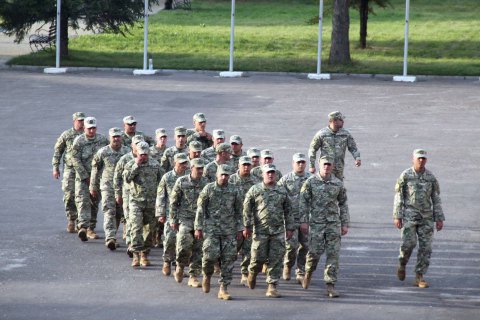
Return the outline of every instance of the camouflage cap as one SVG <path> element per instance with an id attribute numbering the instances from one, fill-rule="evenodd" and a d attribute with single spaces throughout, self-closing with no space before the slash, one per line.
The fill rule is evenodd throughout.
<path id="1" fill-rule="evenodd" d="M 332 164 L 334 163 L 333 158 L 332 158 L 328 156 L 321 156 L 319 160 L 319 164 L 322 165 L 326 163 Z"/>
<path id="2" fill-rule="evenodd" d="M 193 117 L 193 121 L 198 122 L 206 122 L 207 120 L 204 114 L 202 113 L 196 113 Z"/>
<path id="3" fill-rule="evenodd" d="M 121 129 L 117 127 L 114 127 L 109 129 L 109 136 L 120 136 L 122 135 L 122 131 Z"/>
<path id="4" fill-rule="evenodd" d="M 222 174 L 231 175 L 233 170 L 231 166 L 224 164 L 217 166 L 217 174 Z"/>
<path id="5" fill-rule="evenodd" d="M 73 120 L 84 120 L 86 117 L 84 113 L 82 112 L 77 112 L 72 115 Z"/>
<path id="6" fill-rule="evenodd" d="M 307 160 L 306 155 L 302 153 L 295 153 L 292 158 L 294 162 L 305 161 Z"/>
<path id="7" fill-rule="evenodd" d="M 137 154 L 139 155 L 144 154 L 148 154 L 150 153 L 149 144 L 143 141 L 137 144 Z"/>
<path id="8" fill-rule="evenodd" d="M 329 120 L 334 120 L 338 119 L 342 120 L 345 119 L 345 118 L 340 111 L 335 111 L 330 113 L 329 112 L 328 118 L 329 116 Z"/>
<path id="9" fill-rule="evenodd" d="M 230 140 L 230 144 L 236 143 L 237 144 L 242 144 L 242 138 L 238 135 L 232 135 L 229 140 Z"/>
<path id="10" fill-rule="evenodd" d="M 415 149 L 413 152 L 413 156 L 416 158 L 427 158 L 427 154 L 426 150 L 422 149 Z"/>
<path id="11" fill-rule="evenodd" d="M 126 124 L 130 124 L 135 123 L 137 122 L 135 118 L 132 116 L 130 115 L 123 118 L 123 123 Z"/>
<path id="12" fill-rule="evenodd" d="M 185 136 L 186 134 L 187 129 L 183 126 L 177 126 L 179 127 L 175 127 L 174 132 L 175 132 L 175 136 Z"/>
<path id="13" fill-rule="evenodd" d="M 254 147 L 251 148 L 247 150 L 247 155 L 250 157 L 260 157 L 261 155 L 261 153 L 259 149 Z"/>
<path id="14" fill-rule="evenodd" d="M 144 137 L 141 135 L 135 135 L 132 139 L 132 144 L 138 145 L 139 142 L 143 142 L 144 141 Z"/>
<path id="15" fill-rule="evenodd" d="M 178 153 L 176 154 L 175 154 L 174 158 L 174 162 L 177 163 L 184 163 L 189 161 L 187 155 L 184 153 Z"/>
<path id="16" fill-rule="evenodd" d="M 239 164 L 241 165 L 245 164 L 248 164 L 252 165 L 252 161 L 251 157 L 247 156 L 243 156 L 239 158 Z"/>
<path id="17" fill-rule="evenodd" d="M 89 128 L 96 127 L 97 125 L 97 123 L 96 118 L 92 117 L 86 117 L 84 120 L 84 124 L 85 128 Z"/>
<path id="18" fill-rule="evenodd" d="M 221 143 L 217 145 L 215 149 L 216 154 L 218 154 L 222 152 L 227 152 L 231 153 L 232 151 L 232 150 L 230 145 L 226 143 Z"/>
<path id="19" fill-rule="evenodd" d="M 223 138 L 223 139 L 225 138 L 225 134 L 223 129 L 216 129 L 214 130 L 213 131 L 213 137 L 214 139 Z"/>
<path id="20" fill-rule="evenodd" d="M 188 147 L 189 147 L 189 150 L 196 152 L 202 151 L 202 144 L 198 141 L 191 141 Z"/>
<path id="21" fill-rule="evenodd" d="M 261 151 L 261 157 L 265 159 L 266 158 L 274 158 L 273 153 L 272 151 L 268 149 L 265 149 Z"/>
<path id="22" fill-rule="evenodd" d="M 155 132 L 156 136 L 158 137 L 162 137 L 167 136 L 166 129 L 164 128 L 158 128 Z"/>
<path id="23" fill-rule="evenodd" d="M 266 164 L 262 166 L 262 172 L 265 173 L 272 171 L 276 171 L 276 169 L 275 165 L 271 164 Z"/>
<path id="24" fill-rule="evenodd" d="M 200 158 L 195 158 L 190 161 L 190 166 L 192 167 L 196 167 L 198 168 L 203 167 L 205 166 L 205 162 L 204 159 Z"/>

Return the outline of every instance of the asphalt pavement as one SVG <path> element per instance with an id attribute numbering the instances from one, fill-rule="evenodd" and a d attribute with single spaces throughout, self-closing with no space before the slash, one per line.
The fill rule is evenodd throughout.
<path id="1" fill-rule="evenodd" d="M 50 75 L 34 72 L 0 70 L 0 138 L 2 149 L 0 160 L 0 319 L 333 319 L 477 319 L 480 306 L 480 226 L 478 217 L 480 204 L 480 148 L 480 81 L 476 80 L 435 80 L 413 83 L 397 83 L 375 79 L 342 78 L 330 81 L 312 81 L 300 76 L 274 76 L 258 75 L 236 79 L 222 79 L 211 73 L 163 73 L 150 77 L 135 77 L 127 73 L 85 72 Z M 261 275 L 256 290 L 251 290 L 240 285 L 238 261 L 230 292 L 235 300 L 226 302 L 216 299 L 218 284 L 213 280 L 211 293 L 205 294 L 161 274 L 161 250 L 153 249 L 151 267 L 133 270 L 123 245 L 113 253 L 105 247 L 103 239 L 82 243 L 75 234 L 67 234 L 60 181 L 52 178 L 51 158 L 55 141 L 59 134 L 71 126 L 71 114 L 80 110 L 98 119 L 98 132 L 107 134 L 108 128 L 122 125 L 122 117 L 132 114 L 138 119 L 138 129 L 152 135 L 157 128 L 164 127 L 170 134 L 169 145 L 173 144 L 173 127 L 180 125 L 192 127 L 192 115 L 197 112 L 206 113 L 208 131 L 222 127 L 228 136 L 238 134 L 242 136 L 245 149 L 254 146 L 271 149 L 275 155 L 275 162 L 284 173 L 290 170 L 291 157 L 294 152 L 306 152 L 314 133 L 327 125 L 327 113 L 341 110 L 346 117 L 345 125 L 355 137 L 362 156 L 362 167 L 355 168 L 350 153 L 346 158 L 345 183 L 348 191 L 351 227 L 342 244 L 338 289 L 341 298 L 331 299 L 325 297 L 321 266 L 315 274 L 310 288 L 306 291 L 293 281 L 280 281 L 279 290 L 284 296 L 278 300 L 265 297 L 266 283 Z M 429 153 L 427 167 L 439 178 L 446 221 L 444 230 L 435 234 L 431 265 L 426 278 L 432 287 L 422 290 L 413 286 L 413 259 L 407 269 L 407 278 L 403 283 L 397 280 L 395 274 L 400 237 L 392 222 L 394 184 L 401 172 L 411 165 L 411 153 L 414 148 L 425 148 Z M 99 214 L 98 232 L 102 236 L 103 215 Z"/>

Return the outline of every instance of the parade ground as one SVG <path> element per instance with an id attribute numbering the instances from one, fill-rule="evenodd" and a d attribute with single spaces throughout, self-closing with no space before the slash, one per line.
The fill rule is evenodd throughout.
<path id="1" fill-rule="evenodd" d="M 244 319 L 478 319 L 480 305 L 480 80 L 432 79 L 415 83 L 397 83 L 385 78 L 338 77 L 330 81 L 311 81 L 300 75 L 276 75 L 254 74 L 248 77 L 230 79 L 218 78 L 217 73 L 165 72 L 149 77 L 134 77 L 131 73 L 113 72 L 81 72 L 53 75 L 30 71 L 0 70 L 0 138 L 2 149 L 0 164 L 0 319 L 138 319 Z M 213 277 L 211 293 L 205 294 L 162 274 L 161 249 L 155 248 L 151 252 L 152 267 L 132 269 L 123 240 L 116 251 L 107 250 L 102 239 L 82 243 L 76 235 L 67 233 L 60 180 L 53 179 L 51 162 L 54 144 L 60 133 L 71 127 L 71 114 L 80 111 L 97 118 L 98 133 L 107 134 L 110 127 L 122 127 L 123 116 L 134 115 L 138 122 L 137 129 L 153 136 L 156 128 L 165 127 L 169 135 L 169 147 L 174 143 L 173 128 L 180 125 L 191 129 L 193 113 L 204 112 L 207 118 L 207 130 L 224 129 L 227 137 L 236 133 L 242 137 L 245 150 L 253 146 L 271 149 L 275 156 L 274 162 L 284 174 L 291 170 L 291 158 L 294 152 L 306 152 L 313 135 L 328 124 L 327 114 L 338 109 L 345 115 L 345 127 L 351 131 L 361 152 L 362 166 L 355 169 L 350 153 L 346 157 L 345 181 L 351 218 L 349 233 L 342 239 L 339 279 L 336 288 L 342 296 L 337 299 L 326 298 L 323 280 L 323 256 L 309 289 L 305 290 L 293 280 L 280 282 L 278 288 L 283 297 L 278 299 L 266 298 L 265 275 L 260 275 L 254 291 L 240 285 L 240 269 L 237 261 L 230 291 L 234 301 L 217 300 L 218 276 Z M 418 148 L 427 149 L 429 157 L 427 167 L 438 177 L 446 220 L 444 229 L 435 234 L 430 270 L 425 277 L 431 288 L 421 289 L 413 286 L 415 254 L 407 267 L 407 277 L 404 283 L 395 278 L 400 234 L 393 225 L 392 212 L 395 181 L 403 170 L 411 165 L 412 150 Z M 99 213 L 97 231 L 103 238 L 103 214 Z"/>

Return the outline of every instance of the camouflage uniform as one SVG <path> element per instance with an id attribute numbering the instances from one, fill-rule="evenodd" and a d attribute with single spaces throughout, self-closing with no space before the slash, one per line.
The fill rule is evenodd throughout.
<path id="1" fill-rule="evenodd" d="M 76 131 L 73 127 L 63 132 L 57 140 L 54 147 L 54 152 L 52 160 L 52 165 L 55 170 L 59 170 L 60 163 L 63 157 L 63 167 L 62 190 L 64 193 L 63 199 L 67 218 L 71 221 L 75 221 L 77 218 L 77 209 L 75 203 L 75 172 L 72 160 L 72 148 L 74 139 L 78 136 L 82 134 L 82 132 Z"/>
<path id="2" fill-rule="evenodd" d="M 341 180 L 331 174 L 329 179 L 322 178 L 318 173 L 308 178 L 301 189 L 299 205 L 300 217 L 300 223 L 308 223 L 310 228 L 309 231 L 309 249 L 305 269 L 305 273 L 313 273 L 316 269 L 321 256 L 326 250 L 326 262 L 324 272 L 324 281 L 328 284 L 335 284 L 337 280 L 337 275 L 339 267 L 339 256 L 341 244 L 341 227 L 344 226 L 348 227 L 349 221 L 349 215 L 346 191 Z"/>
<path id="3" fill-rule="evenodd" d="M 415 269 L 416 273 L 425 274 L 428 270 L 432 248 L 432 244 L 434 229 L 434 223 L 437 221 L 444 221 L 445 219 L 441 205 L 440 192 L 439 184 L 435 176 L 428 169 L 421 173 L 416 173 L 413 167 L 406 170 L 402 173 L 397 181 L 395 188 L 395 195 L 393 215 L 394 218 L 403 220 L 403 227 L 401 231 L 402 239 L 402 244 L 400 248 L 399 263 L 405 266 L 409 260 L 418 238 L 419 246 L 417 254 L 417 261 Z"/>
<path id="4" fill-rule="evenodd" d="M 182 149 L 177 148 L 176 146 L 173 146 L 166 149 L 162 157 L 160 164 L 164 171 L 165 172 L 171 171 L 174 167 L 174 158 L 175 154 L 180 153 L 185 153 L 188 157 L 189 150 L 187 146 L 186 146 Z"/>
<path id="5" fill-rule="evenodd" d="M 96 226 L 99 201 L 100 201 L 99 197 L 93 198 L 90 196 L 88 178 L 89 180 L 92 168 L 92 160 L 96 152 L 102 147 L 109 144 L 108 138 L 101 134 L 96 134 L 94 138 L 90 139 L 84 134 L 81 134 L 75 139 L 72 148 L 72 160 L 73 166 L 76 172 L 75 183 L 75 197 L 78 214 L 78 229 L 83 228 L 89 228 L 93 231 Z"/>
<path id="6" fill-rule="evenodd" d="M 216 157 L 215 147 L 213 146 L 203 150 L 201 153 L 201 157 L 205 160 L 206 163 L 210 163 L 214 161 L 215 161 Z"/>
<path id="7" fill-rule="evenodd" d="M 143 136 L 145 143 L 146 141 L 149 145 L 150 146 L 154 146 L 155 144 L 155 142 L 153 138 L 140 131 L 136 131 L 133 135 L 129 135 L 125 132 L 122 133 L 122 141 L 123 145 L 130 148 L 130 145 L 131 147 L 133 137 L 137 135 Z"/>
<path id="8" fill-rule="evenodd" d="M 236 155 L 232 153 L 231 156 L 231 162 L 230 164 L 236 169 L 238 169 L 239 163 L 239 161 L 240 157 L 248 155 L 243 150 L 240 155 Z"/>
<path id="9" fill-rule="evenodd" d="M 125 221 L 125 226 L 124 224 L 126 238 L 125 241 L 127 246 L 131 243 L 129 218 L 128 202 L 129 204 L 129 195 L 128 184 L 124 183 L 123 174 L 125 167 L 131 160 L 135 158 L 133 152 L 129 152 L 121 157 L 118 161 L 115 168 L 113 182 L 115 199 L 122 197 L 123 218 Z"/>
<path id="10" fill-rule="evenodd" d="M 305 272 L 305 267 L 306 255 L 308 251 L 308 235 L 301 232 L 299 228 L 296 228 L 290 240 L 286 240 L 286 252 L 284 260 L 284 264 L 290 268 L 297 264 L 296 274 L 303 276 Z M 298 175 L 294 172 L 290 172 L 279 180 L 278 184 L 285 187 L 293 207 L 299 208 L 299 201 L 300 191 L 304 182 L 312 175 L 306 171 L 303 175 Z M 295 225 L 300 226 L 300 214 L 297 210 L 297 215 L 294 217 Z"/>
<path id="11" fill-rule="evenodd" d="M 162 170 L 159 163 L 154 159 L 149 159 L 147 163 L 138 164 L 132 159 L 126 166 L 123 173 L 124 181 L 128 183 L 129 193 L 129 218 L 131 238 L 131 247 L 133 252 L 144 252 L 152 247 L 152 233 L 151 235 L 152 226 L 155 215 L 155 209 L 156 191 L 159 183 L 162 177 Z"/>
<path id="12" fill-rule="evenodd" d="M 205 167 L 203 174 L 203 176 L 207 178 L 208 182 L 212 182 L 216 181 L 216 174 L 218 166 L 222 165 L 215 160 L 212 162 L 208 163 Z"/>
<path id="13" fill-rule="evenodd" d="M 255 177 L 257 180 L 262 181 L 263 179 L 262 171 L 262 167 L 261 165 L 251 169 L 251 175 Z M 276 180 L 277 182 L 282 178 L 282 174 L 280 170 L 276 169 Z"/>
<path id="14" fill-rule="evenodd" d="M 356 160 L 360 160 L 360 153 L 356 145 L 354 138 L 348 130 L 342 128 L 335 132 L 330 129 L 330 127 L 326 127 L 317 132 L 310 143 L 308 154 L 310 161 L 310 168 L 315 168 L 316 156 L 318 150 L 320 149 L 320 157 L 325 156 L 333 157 L 334 163 L 334 167 L 332 173 L 341 180 L 345 179 L 343 175 L 346 150 L 347 148 L 354 158 Z"/>
<path id="15" fill-rule="evenodd" d="M 212 146 L 213 145 L 213 141 L 212 140 L 207 138 L 208 137 L 203 137 L 197 132 L 196 132 L 194 128 L 190 129 L 187 129 L 186 133 L 187 137 L 187 145 L 189 145 L 191 141 L 196 141 L 200 142 L 202 146 L 202 150 L 204 150 Z"/>
<path id="16" fill-rule="evenodd" d="M 231 283 L 234 264 L 236 257 L 236 233 L 243 230 L 242 219 L 242 198 L 241 191 L 232 184 L 229 183 L 225 186 L 221 186 L 216 182 L 212 182 L 205 186 L 199 196 L 197 204 L 197 209 L 195 223 L 195 230 L 203 230 L 203 253 L 202 266 L 204 274 L 208 276 L 212 275 L 214 271 L 214 266 L 217 261 L 220 261 L 221 272 L 219 282 L 222 285 L 227 286 Z"/>
<path id="17" fill-rule="evenodd" d="M 189 273 L 191 277 L 197 277 L 201 274 L 202 256 L 202 240 L 196 240 L 194 237 L 194 224 L 197 207 L 197 202 L 199 194 L 208 182 L 206 178 L 202 177 L 198 180 L 192 180 L 190 174 L 177 179 L 170 196 L 170 215 L 171 223 L 179 224 L 179 230 L 177 234 L 176 245 L 176 258 L 177 266 L 184 267 L 190 262 Z"/>
<path id="18" fill-rule="evenodd" d="M 109 145 L 99 149 L 93 158 L 92 163 L 92 169 L 90 183 L 90 189 L 99 193 L 101 192 L 102 204 L 102 209 L 104 216 L 104 220 L 105 242 L 112 239 L 114 240 L 123 212 L 121 205 L 117 204 L 115 197 L 114 186 L 114 177 L 115 167 L 120 158 L 129 152 L 130 148 L 123 146 L 117 151 Z"/>
<path id="19" fill-rule="evenodd" d="M 162 149 L 158 149 L 155 145 L 150 147 L 150 157 L 156 160 L 160 163 L 161 163 L 161 160 L 167 148 L 165 147 Z"/>
<path id="20" fill-rule="evenodd" d="M 154 222 L 153 234 L 154 240 L 154 244 L 157 246 L 161 246 L 161 234 L 165 232 L 164 227 L 164 225 L 159 223 L 157 219 L 155 219 Z M 160 163 L 164 153 L 167 148 L 165 145 L 162 149 L 158 149 L 156 145 L 150 147 L 150 157 L 156 160 Z"/>
<path id="21" fill-rule="evenodd" d="M 267 186 L 262 182 L 257 184 L 250 188 L 245 197 L 243 208 L 243 217 L 244 227 L 251 229 L 253 225 L 253 234 L 251 254 L 251 261 L 249 267 L 249 273 L 256 274 L 259 272 L 265 262 L 268 261 L 267 278 L 266 280 L 268 284 L 276 285 L 280 277 L 282 269 L 282 259 L 285 253 L 285 230 L 295 230 L 294 220 L 295 212 L 291 205 L 290 200 L 284 188 L 277 185 L 271 188 Z"/>

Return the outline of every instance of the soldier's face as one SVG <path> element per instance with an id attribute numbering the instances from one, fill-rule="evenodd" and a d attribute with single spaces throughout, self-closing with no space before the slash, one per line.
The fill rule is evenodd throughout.
<path id="1" fill-rule="evenodd" d="M 218 174 L 216 175 L 217 181 L 217 183 L 222 186 L 226 185 L 228 183 L 229 175 L 227 174 Z"/>
<path id="2" fill-rule="evenodd" d="M 157 141 L 158 145 L 163 146 L 165 146 L 167 143 L 167 136 L 163 136 L 161 137 L 157 137 Z"/>
<path id="3" fill-rule="evenodd" d="M 427 158 L 422 158 L 424 157 L 419 158 L 415 158 L 414 156 L 413 160 L 413 164 L 414 168 L 415 171 L 420 172 L 424 171 L 426 163 L 427 163 Z"/>
<path id="4" fill-rule="evenodd" d="M 195 130 L 199 132 L 204 132 L 206 128 L 206 122 L 199 122 L 196 121 L 194 122 Z"/>
<path id="5" fill-rule="evenodd" d="M 231 153 L 227 152 L 228 151 L 224 151 L 219 154 L 221 159 L 224 161 L 229 161 L 231 158 Z"/>
<path id="6" fill-rule="evenodd" d="M 110 144 L 112 148 L 117 149 L 121 146 L 122 140 L 122 136 L 118 135 L 119 136 L 111 136 L 110 139 Z"/>
<path id="7" fill-rule="evenodd" d="M 179 148 L 184 148 L 186 143 L 186 136 L 184 135 L 178 135 L 175 137 L 176 143 L 176 147 Z"/>
<path id="8" fill-rule="evenodd" d="M 148 152 L 147 154 L 139 154 L 138 156 L 140 159 L 141 163 L 145 163 L 148 162 L 149 156 Z"/>
<path id="9" fill-rule="evenodd" d="M 214 140 L 214 144 L 215 146 L 219 144 L 224 142 L 226 140 L 223 138 L 217 138 Z"/>
<path id="10" fill-rule="evenodd" d="M 320 172 L 321 176 L 326 176 L 330 175 L 333 169 L 333 165 L 330 163 L 322 163 L 320 167 Z"/>
<path id="11" fill-rule="evenodd" d="M 342 119 L 332 119 L 334 120 L 330 120 L 330 126 L 333 131 L 337 131 L 342 128 L 343 128 L 344 122 L 344 120 Z"/>
<path id="12" fill-rule="evenodd" d="M 242 164 L 242 166 L 241 164 L 239 168 L 240 172 L 240 175 L 244 176 L 245 175 L 249 175 L 251 171 L 252 165 L 248 164 Z"/>
<path id="13" fill-rule="evenodd" d="M 255 167 L 259 166 L 260 164 L 260 157 L 256 156 L 252 157 L 252 166 Z"/>
<path id="14" fill-rule="evenodd" d="M 303 161 L 292 162 L 293 170 L 294 172 L 298 174 L 304 173 L 306 167 L 306 163 L 307 162 Z"/>
<path id="15" fill-rule="evenodd" d="M 185 162 L 181 163 L 175 163 L 175 169 L 177 173 L 179 173 L 183 174 L 188 167 L 188 162 Z"/>
<path id="16" fill-rule="evenodd" d="M 275 158 L 268 157 L 266 158 L 262 158 L 262 163 L 263 165 L 268 164 L 269 164 L 273 163 L 274 159 Z"/>
<path id="17" fill-rule="evenodd" d="M 191 159 L 200 158 L 201 152 L 202 151 L 197 151 L 189 150 L 189 158 Z"/>
<path id="18" fill-rule="evenodd" d="M 96 127 L 91 127 L 89 128 L 84 128 L 84 131 L 87 137 L 89 138 L 93 138 L 95 136 L 96 132 Z"/>
<path id="19" fill-rule="evenodd" d="M 131 135 L 135 133 L 136 131 L 136 127 L 137 123 L 135 121 L 134 123 L 128 124 L 124 124 L 124 129 L 127 134 Z"/>
<path id="20" fill-rule="evenodd" d="M 84 119 L 80 120 L 76 119 L 78 120 L 74 120 L 74 122 L 73 126 L 76 131 L 82 131 L 84 128 Z"/>
<path id="21" fill-rule="evenodd" d="M 263 180 L 266 185 L 274 185 L 276 182 L 276 171 L 272 170 L 265 173 L 263 173 Z"/>
<path id="22" fill-rule="evenodd" d="M 241 152 L 243 144 L 231 143 L 232 152 L 235 154 L 237 154 Z"/>
<path id="23" fill-rule="evenodd" d="M 191 174 L 192 178 L 197 179 L 199 179 L 203 174 L 204 168 L 202 167 L 193 167 L 195 166 L 191 167 Z"/>

